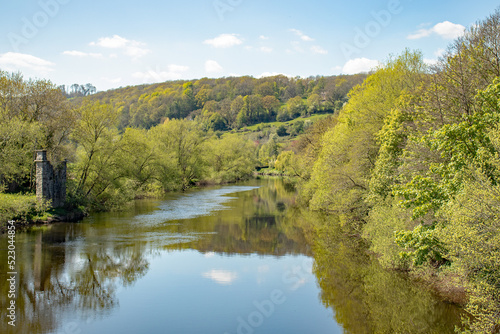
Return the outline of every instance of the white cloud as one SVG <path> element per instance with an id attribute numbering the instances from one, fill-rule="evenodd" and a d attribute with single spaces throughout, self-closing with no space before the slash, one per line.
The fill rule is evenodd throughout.
<path id="1" fill-rule="evenodd" d="M 96 42 L 91 42 L 90 45 L 93 46 L 99 46 L 104 48 L 115 49 L 119 49 L 123 50 L 124 54 L 135 59 L 145 56 L 152 51 L 146 48 L 144 43 L 132 40 L 129 40 L 117 35 L 112 36 L 114 37 L 105 37 L 101 38 Z"/>
<path id="2" fill-rule="evenodd" d="M 66 55 L 77 57 L 86 57 L 97 58 L 101 58 L 104 56 L 100 53 L 88 53 L 74 50 L 72 51 L 64 51 L 63 54 Z"/>
<path id="3" fill-rule="evenodd" d="M 454 39 L 463 35 L 466 29 L 463 25 L 453 23 L 448 21 L 443 22 L 439 23 L 432 27 L 428 29 L 420 29 L 416 32 L 407 36 L 407 39 L 418 39 L 430 36 L 434 34 L 440 36 L 445 39 Z"/>
<path id="4" fill-rule="evenodd" d="M 206 272 L 202 273 L 202 277 L 208 278 L 212 280 L 218 284 L 225 285 L 229 285 L 233 283 L 238 277 L 238 275 L 236 272 L 232 272 L 224 270 L 217 270 L 213 269 L 213 270 Z"/>
<path id="5" fill-rule="evenodd" d="M 274 50 L 272 48 L 263 46 L 264 47 L 260 47 L 260 51 L 261 51 L 265 53 L 270 53 Z"/>
<path id="6" fill-rule="evenodd" d="M 260 34 L 259 39 L 264 40 L 269 40 L 270 38 L 270 37 L 262 35 L 261 36 Z"/>
<path id="7" fill-rule="evenodd" d="M 49 61 L 28 54 L 16 53 L 12 52 L 8 52 L 0 55 L 0 65 L 4 70 L 11 71 L 19 71 L 22 69 L 26 69 L 34 71 L 40 74 L 45 74 L 49 72 L 54 70 L 55 64 Z"/>
<path id="8" fill-rule="evenodd" d="M 210 39 L 206 40 L 202 43 L 210 45 L 216 48 L 226 48 L 242 44 L 244 42 L 235 34 L 222 34 L 212 39 Z"/>
<path id="9" fill-rule="evenodd" d="M 296 29 L 290 29 L 290 31 L 297 35 L 297 36 L 301 38 L 301 40 L 309 42 L 314 40 L 314 39 L 306 35 L 301 31 Z"/>
<path id="10" fill-rule="evenodd" d="M 435 58 L 425 58 L 424 61 L 427 65 L 435 65 L 437 64 L 439 60 L 438 59 L 444 55 L 446 51 L 446 50 L 442 48 L 438 48 L 434 53 Z"/>
<path id="11" fill-rule="evenodd" d="M 138 46 L 128 46 L 127 48 L 126 46 L 124 53 L 129 56 L 135 59 L 142 57 L 146 55 L 152 51 Z"/>
<path id="12" fill-rule="evenodd" d="M 294 41 L 292 42 L 291 43 L 292 47 L 295 52 L 303 53 L 305 51 L 301 48 L 300 43 L 301 42 Z M 286 51 L 289 53 L 293 53 L 292 51 L 288 50 Z"/>
<path id="13" fill-rule="evenodd" d="M 446 51 L 446 50 L 442 48 L 438 48 L 440 49 L 437 49 L 434 53 L 435 56 L 439 58 L 440 57 L 444 55 Z"/>
<path id="14" fill-rule="evenodd" d="M 90 45 L 93 46 L 100 46 L 106 48 L 114 48 L 112 49 L 122 48 L 126 47 L 129 43 L 130 41 L 124 38 L 117 35 L 112 36 L 114 37 L 105 37 L 99 38 L 98 42 L 91 42 Z"/>
<path id="15" fill-rule="evenodd" d="M 221 72 L 223 71 L 223 67 L 215 61 L 213 60 L 207 60 L 205 63 L 205 71 L 208 73 L 216 73 Z"/>
<path id="16" fill-rule="evenodd" d="M 358 58 L 350 60 L 343 66 L 342 70 L 342 74 L 355 74 L 359 73 L 368 72 L 373 69 L 380 65 L 379 61 L 365 58 Z"/>
<path id="17" fill-rule="evenodd" d="M 135 78 L 140 79 L 144 82 L 160 82 L 170 80 L 177 80 L 182 78 L 184 72 L 188 71 L 190 67 L 179 65 L 171 64 L 167 66 L 167 70 L 162 70 L 158 68 L 155 70 L 150 70 L 143 72 L 136 72 L 131 75 Z"/>
<path id="18" fill-rule="evenodd" d="M 320 54 L 324 55 L 328 54 L 328 51 L 324 49 L 320 46 L 312 46 L 311 49 L 312 52 L 316 54 Z"/>

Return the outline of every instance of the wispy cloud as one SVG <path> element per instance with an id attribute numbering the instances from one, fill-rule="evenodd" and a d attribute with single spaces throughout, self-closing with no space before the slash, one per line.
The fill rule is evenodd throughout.
<path id="1" fill-rule="evenodd" d="M 90 45 L 93 46 L 99 46 L 104 48 L 115 49 L 121 49 L 125 55 L 129 56 L 135 59 L 142 57 L 150 53 L 152 51 L 145 47 L 145 43 L 133 40 L 129 40 L 118 35 L 114 35 L 111 37 L 105 37 L 101 38 L 96 42 L 91 42 Z"/>
<path id="2" fill-rule="evenodd" d="M 166 70 L 164 70 L 157 68 L 154 70 L 151 69 L 147 71 L 141 72 L 136 72 L 131 75 L 135 78 L 140 79 L 144 82 L 160 82 L 168 80 L 176 80 L 181 79 L 184 73 L 189 70 L 188 66 L 179 65 L 173 64 L 168 65 Z"/>
<path id="3" fill-rule="evenodd" d="M 266 53 L 270 53 L 274 50 L 270 47 L 263 46 L 262 48 L 261 46 L 259 50 L 262 52 Z"/>
<path id="4" fill-rule="evenodd" d="M 5 70 L 11 71 L 30 70 L 40 74 L 45 74 L 54 70 L 55 64 L 49 61 L 36 57 L 32 55 L 12 52 L 8 52 L 0 55 L 0 66 Z"/>
<path id="5" fill-rule="evenodd" d="M 205 71 L 208 73 L 218 73 L 223 71 L 223 67 L 217 62 L 214 60 L 207 60 L 205 63 Z"/>
<path id="6" fill-rule="evenodd" d="M 72 51 L 64 51 L 63 54 L 64 55 L 72 56 L 77 57 L 86 57 L 97 58 L 101 58 L 104 56 L 100 53 L 88 53 L 74 50 Z"/>
<path id="7" fill-rule="evenodd" d="M 210 45 L 216 48 L 227 48 L 242 44 L 243 40 L 240 39 L 237 34 L 222 34 L 212 39 L 208 39 L 203 42 L 205 44 Z"/>
<path id="8" fill-rule="evenodd" d="M 328 54 L 328 51 L 321 47 L 316 45 L 311 47 L 311 51 L 315 54 L 320 54 L 324 55 Z"/>
<path id="9" fill-rule="evenodd" d="M 294 51 L 288 50 L 286 51 L 289 53 L 293 53 L 293 51 L 301 53 L 305 52 L 304 51 L 304 50 L 301 46 L 300 42 L 296 41 L 292 41 L 291 43 L 293 50 Z"/>
<path id="10" fill-rule="evenodd" d="M 264 35 L 260 35 L 259 38 L 261 40 L 268 40 L 271 38 L 269 37 Z"/>
<path id="11" fill-rule="evenodd" d="M 419 39 L 427 37 L 434 35 L 437 35 L 445 39 L 454 39 L 463 35 L 466 29 L 463 25 L 453 23 L 448 21 L 443 22 L 439 23 L 432 27 L 427 29 L 420 29 L 414 33 L 407 36 L 407 39 L 413 40 L 414 39 Z"/>
<path id="12" fill-rule="evenodd" d="M 443 56 L 445 54 L 446 50 L 442 48 L 438 48 L 434 53 L 435 58 L 424 58 L 424 63 L 426 63 L 428 65 L 435 65 L 439 62 L 439 58 Z"/>
<path id="13" fill-rule="evenodd" d="M 289 31 L 293 32 L 296 35 L 302 40 L 307 42 L 314 41 L 314 39 L 308 36 L 301 31 L 297 29 L 290 29 Z"/>
<path id="14" fill-rule="evenodd" d="M 359 73 L 368 72 L 371 70 L 375 69 L 376 67 L 380 65 L 379 61 L 366 58 L 358 58 L 350 60 L 343 66 L 342 70 L 342 74 L 355 74 Z"/>

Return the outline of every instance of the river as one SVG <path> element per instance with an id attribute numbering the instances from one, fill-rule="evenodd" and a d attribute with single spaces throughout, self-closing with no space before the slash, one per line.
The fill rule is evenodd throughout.
<path id="1" fill-rule="evenodd" d="M 52 333 L 63 334 L 110 333 L 248 334 L 255 333 L 453 333 L 455 326 L 460 324 L 460 309 L 437 299 L 432 293 L 398 273 L 383 270 L 367 251 L 367 247 L 360 238 L 348 235 L 334 218 L 296 208 L 294 191 L 278 178 L 264 178 L 234 185 L 220 186 L 171 195 L 161 200 L 137 200 L 128 211 L 93 214 L 79 223 L 62 223 L 32 228 L 16 234 L 15 327 L 10 326 L 5 316 L 10 302 L 7 260 L 7 235 L 1 236 L 0 277 L 2 322 L 0 326 L 0 333 Z"/>

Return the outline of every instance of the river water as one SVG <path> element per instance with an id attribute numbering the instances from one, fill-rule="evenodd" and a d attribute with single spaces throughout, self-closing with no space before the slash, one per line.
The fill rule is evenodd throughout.
<path id="1" fill-rule="evenodd" d="M 15 327 L 8 325 L 7 308 L 10 302 L 7 261 L 7 235 L 0 237 L 1 333 L 116 333 L 243 334 L 258 333 L 453 333 L 455 326 L 460 324 L 460 309 L 440 301 L 424 288 L 408 280 L 400 274 L 383 270 L 366 251 L 367 247 L 361 239 L 348 235 L 334 218 L 308 212 L 297 208 L 293 190 L 279 179 L 268 178 L 232 185 L 209 188 L 171 195 L 164 200 L 139 200 L 125 212 L 93 214 L 80 223 L 63 223 L 34 228 L 16 234 L 16 315 Z"/>

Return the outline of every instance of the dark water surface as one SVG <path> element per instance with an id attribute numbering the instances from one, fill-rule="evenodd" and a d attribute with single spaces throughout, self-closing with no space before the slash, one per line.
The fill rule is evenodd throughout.
<path id="1" fill-rule="evenodd" d="M 9 284 L 6 234 L 0 237 L 0 302 L 2 318 L 0 333 L 180 333 L 185 334 L 288 333 L 453 333 L 454 326 L 460 324 L 460 309 L 439 301 L 430 293 L 398 274 L 382 270 L 368 254 L 362 240 L 348 236 L 334 219 L 294 208 L 294 192 L 277 179 L 251 180 L 238 185 L 222 186 L 173 195 L 164 200 L 140 200 L 127 212 L 95 214 L 76 224 L 56 224 L 16 233 L 16 327 L 8 326 Z"/>

